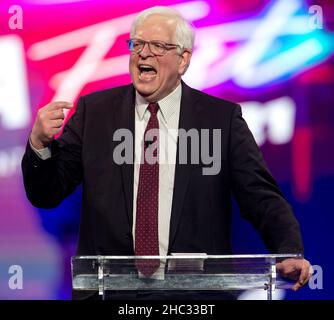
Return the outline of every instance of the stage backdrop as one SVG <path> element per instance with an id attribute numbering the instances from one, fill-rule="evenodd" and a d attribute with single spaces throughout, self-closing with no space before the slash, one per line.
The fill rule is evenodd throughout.
<path id="1" fill-rule="evenodd" d="M 191 65 L 184 79 L 187 84 L 216 96 L 235 101 L 242 105 L 244 116 L 264 154 L 265 159 L 285 194 L 300 222 L 306 249 L 306 257 L 315 265 L 318 276 L 315 290 L 307 287 L 297 293 L 279 291 L 275 298 L 298 299 L 330 299 L 334 297 L 333 252 L 334 213 L 333 206 L 334 160 L 334 107 L 334 66 L 333 1 L 276 0 L 272 1 L 248 0 L 167 1 L 116 1 L 14 0 L 0 2 L 0 299 L 68 299 L 70 290 L 69 258 L 74 252 L 80 212 L 80 188 L 58 208 L 53 210 L 40 210 L 32 207 L 25 197 L 20 164 L 29 132 L 38 109 L 53 100 L 66 100 L 75 102 L 80 95 L 129 83 L 128 64 L 129 54 L 125 40 L 129 38 L 129 29 L 135 15 L 141 10 L 158 4 L 171 6 L 179 10 L 196 27 L 196 42 Z M 266 253 L 265 249 L 257 234 L 246 222 L 242 221 L 236 208 L 234 222 L 234 247 L 236 253 Z M 9 280 L 15 266 L 21 266 L 23 273 L 23 289 L 11 290 Z M 245 293 L 254 297 L 262 297 L 261 293 Z"/>

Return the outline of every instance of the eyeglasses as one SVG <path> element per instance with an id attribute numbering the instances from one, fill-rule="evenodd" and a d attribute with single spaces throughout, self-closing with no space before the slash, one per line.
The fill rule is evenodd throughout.
<path id="1" fill-rule="evenodd" d="M 152 41 L 146 41 L 138 39 L 130 39 L 128 40 L 127 41 L 128 45 L 131 52 L 135 52 L 137 54 L 141 53 L 145 46 L 147 43 L 151 52 L 151 53 L 157 56 L 161 56 L 165 55 L 168 51 L 174 49 L 178 47 L 182 49 L 181 45 L 166 43 L 165 42 L 156 40 Z"/>

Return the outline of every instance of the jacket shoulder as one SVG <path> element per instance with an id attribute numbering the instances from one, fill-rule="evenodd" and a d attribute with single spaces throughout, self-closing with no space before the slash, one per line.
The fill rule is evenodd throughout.
<path id="1" fill-rule="evenodd" d="M 233 111 L 234 109 L 239 107 L 239 104 L 232 101 L 217 97 L 213 96 L 201 91 L 194 89 L 192 89 L 199 103 L 208 107 L 219 108 L 220 108 L 227 111 Z"/>
<path id="2" fill-rule="evenodd" d="M 98 104 L 105 101 L 105 100 L 114 99 L 123 96 L 127 94 L 131 94 L 133 91 L 133 85 L 129 84 L 131 85 L 126 85 L 103 90 L 94 92 L 83 96 L 81 97 L 88 105 L 91 104 Z"/>

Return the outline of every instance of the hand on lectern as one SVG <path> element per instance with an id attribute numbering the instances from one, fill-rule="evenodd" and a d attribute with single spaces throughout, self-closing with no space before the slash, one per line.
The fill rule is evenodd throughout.
<path id="1" fill-rule="evenodd" d="M 313 273 L 312 268 L 309 262 L 305 259 L 296 259 L 290 258 L 292 259 L 286 259 L 281 262 L 276 264 L 276 268 L 278 273 L 283 277 L 288 278 L 292 280 L 296 280 L 297 281 L 292 288 L 293 290 L 297 291 L 308 282 L 311 277 Z"/>

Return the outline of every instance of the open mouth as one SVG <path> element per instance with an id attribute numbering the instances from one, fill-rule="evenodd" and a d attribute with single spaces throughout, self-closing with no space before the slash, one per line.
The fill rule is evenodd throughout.
<path id="1" fill-rule="evenodd" d="M 150 78 L 156 75 L 157 73 L 156 69 L 153 67 L 149 65 L 146 65 L 142 64 L 138 66 L 139 72 L 141 77 L 148 77 Z"/>

